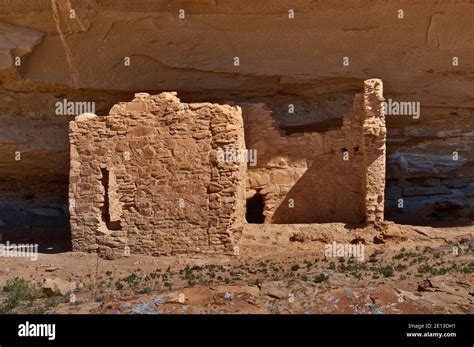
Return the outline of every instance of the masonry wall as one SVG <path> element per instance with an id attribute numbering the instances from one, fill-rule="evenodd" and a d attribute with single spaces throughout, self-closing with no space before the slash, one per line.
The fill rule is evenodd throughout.
<path id="1" fill-rule="evenodd" d="M 279 128 L 270 110 L 263 104 L 240 104 L 242 108 L 207 103 L 193 104 L 181 103 L 174 93 L 164 93 L 153 96 L 139 92 L 131 102 L 116 104 L 105 118 L 85 113 L 70 123 L 71 163 L 69 193 L 73 250 L 94 251 L 111 258 L 124 255 L 127 249 L 132 253 L 155 255 L 167 255 L 181 253 L 233 253 L 245 221 L 245 200 L 259 193 L 264 201 L 264 222 L 277 224 L 343 222 L 349 223 L 376 222 L 383 220 L 385 173 L 385 120 L 382 112 L 383 90 L 381 80 L 364 81 L 364 93 L 355 95 L 350 112 L 343 117 L 341 129 L 320 132 L 298 133 L 287 136 Z M 247 149 L 257 151 L 256 167 L 241 161 L 225 161 L 218 159 L 221 149 Z"/>
<path id="2" fill-rule="evenodd" d="M 222 162 L 217 160 L 218 148 L 244 149 L 243 125 L 240 108 L 207 103 L 197 104 L 181 103 L 174 93 L 164 93 L 152 96 L 139 92 L 131 102 L 116 104 L 105 118 L 86 114 L 77 117 L 70 125 L 71 166 L 70 170 L 69 203 L 73 249 L 79 251 L 96 251 L 111 258 L 125 254 L 128 246 L 131 253 L 154 255 L 167 255 L 181 253 L 231 253 L 240 235 L 244 219 L 246 163 Z"/>
<path id="3" fill-rule="evenodd" d="M 383 220 L 383 193 L 385 182 L 385 127 L 384 118 L 380 111 L 382 99 L 382 82 L 378 80 L 369 80 L 364 82 L 364 94 L 355 95 L 351 111 L 343 119 L 343 125 L 340 129 L 317 133 L 302 133 L 286 136 L 280 129 L 270 110 L 263 104 L 242 104 L 247 148 L 257 150 L 257 165 L 249 168 L 247 199 L 259 193 L 263 198 L 265 223 L 313 223 L 336 222 L 359 223 L 367 221 Z"/>
<path id="4" fill-rule="evenodd" d="M 365 194 L 366 220 L 371 223 L 384 220 L 384 204 L 386 159 L 386 132 L 385 117 L 382 110 L 383 94 L 383 85 L 381 80 L 375 79 L 365 81 L 364 86 L 364 108 L 363 131 L 365 162 L 366 169 L 365 178 L 365 185 L 366 189 Z"/>

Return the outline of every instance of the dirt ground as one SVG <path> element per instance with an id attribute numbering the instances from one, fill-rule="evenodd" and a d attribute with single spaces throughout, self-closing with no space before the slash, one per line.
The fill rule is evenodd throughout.
<path id="1" fill-rule="evenodd" d="M 223 313 L 324 314 L 341 313 L 364 314 L 413 313 L 474 313 L 473 272 L 474 268 L 473 241 L 474 227 L 440 228 L 405 226 L 389 223 L 369 228 L 336 224 L 318 225 L 246 225 L 235 256 L 178 255 L 171 257 L 153 257 L 131 254 L 127 257 L 111 261 L 99 258 L 94 254 L 67 252 L 55 254 L 40 254 L 37 261 L 23 258 L 2 258 L 0 270 L 0 309 L 5 313 L 89 313 L 162 314 Z M 364 257 L 362 261 L 352 257 L 332 257 L 325 255 L 325 247 L 333 242 L 344 244 L 364 243 Z"/>

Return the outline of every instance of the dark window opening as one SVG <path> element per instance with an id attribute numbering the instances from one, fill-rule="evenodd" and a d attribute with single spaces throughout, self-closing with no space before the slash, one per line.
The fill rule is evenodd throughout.
<path id="1" fill-rule="evenodd" d="M 264 208 L 264 200 L 261 194 L 257 192 L 252 198 L 247 199 L 246 215 L 246 219 L 248 223 L 257 224 L 263 224 L 265 218 L 263 214 Z"/>
<path id="2" fill-rule="evenodd" d="M 121 226 L 120 221 L 111 221 L 110 212 L 110 193 L 109 189 L 110 183 L 110 179 L 109 170 L 105 169 L 101 169 L 102 177 L 101 182 L 104 188 L 104 202 L 102 208 L 102 220 L 106 225 L 108 230 L 121 230 Z"/>

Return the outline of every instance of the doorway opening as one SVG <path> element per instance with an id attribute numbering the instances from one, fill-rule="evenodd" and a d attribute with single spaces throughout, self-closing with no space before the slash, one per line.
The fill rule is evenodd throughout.
<path id="1" fill-rule="evenodd" d="M 247 199 L 246 210 L 246 219 L 248 223 L 255 224 L 263 224 L 265 219 L 263 212 L 265 206 L 263 197 L 258 191 L 253 197 Z"/>

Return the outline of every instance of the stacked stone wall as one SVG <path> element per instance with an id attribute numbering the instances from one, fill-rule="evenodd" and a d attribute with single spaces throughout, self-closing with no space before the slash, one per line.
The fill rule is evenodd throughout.
<path id="1" fill-rule="evenodd" d="M 85 114 L 77 117 L 70 125 L 71 162 L 69 195 L 73 249 L 81 251 L 97 251 L 110 257 L 119 256 L 127 252 L 154 255 L 167 255 L 181 253 L 231 253 L 240 234 L 244 217 L 246 164 L 242 162 L 219 162 L 218 157 L 219 148 L 245 149 L 241 108 L 207 103 L 197 104 L 181 103 L 174 92 L 151 96 L 145 93 L 138 93 L 131 102 L 116 104 L 106 117 Z"/>

